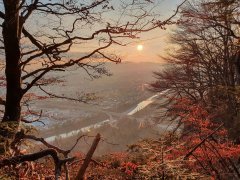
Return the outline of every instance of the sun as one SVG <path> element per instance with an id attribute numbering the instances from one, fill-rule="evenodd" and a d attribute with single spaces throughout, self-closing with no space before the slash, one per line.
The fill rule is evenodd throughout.
<path id="1" fill-rule="evenodd" d="M 143 50 L 143 46 L 144 45 L 141 44 L 137 45 L 137 49 L 138 51 L 142 51 Z"/>

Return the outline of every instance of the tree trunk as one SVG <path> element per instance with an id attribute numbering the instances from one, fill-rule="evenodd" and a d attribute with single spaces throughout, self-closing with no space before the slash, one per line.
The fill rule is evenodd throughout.
<path id="1" fill-rule="evenodd" d="M 236 54 L 234 58 L 235 67 L 236 71 L 236 84 L 237 86 L 240 85 L 240 51 L 237 53 Z"/>
<path id="2" fill-rule="evenodd" d="M 19 123 L 21 114 L 21 107 L 20 103 L 22 98 L 21 77 L 21 69 L 19 65 L 20 61 L 20 47 L 19 42 L 20 38 L 19 29 L 19 0 L 4 0 L 5 14 L 5 20 L 3 24 L 3 30 L 2 34 L 3 34 L 5 50 L 6 64 L 6 68 L 5 70 L 7 86 L 6 89 L 6 100 L 4 117 L 2 122 L 15 122 Z"/>

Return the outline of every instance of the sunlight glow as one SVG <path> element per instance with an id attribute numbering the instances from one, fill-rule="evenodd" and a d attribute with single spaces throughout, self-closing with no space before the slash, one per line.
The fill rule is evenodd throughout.
<path id="1" fill-rule="evenodd" d="M 144 45 L 141 44 L 137 45 L 137 49 L 138 51 L 142 51 L 143 50 L 143 46 Z"/>

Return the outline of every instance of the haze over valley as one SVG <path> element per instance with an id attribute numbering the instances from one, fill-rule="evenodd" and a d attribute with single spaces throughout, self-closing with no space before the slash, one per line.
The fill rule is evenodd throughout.
<path id="1" fill-rule="evenodd" d="M 164 66 L 164 64 L 143 62 L 139 63 L 125 62 L 120 64 L 106 63 L 106 68 L 110 70 L 111 76 L 104 76 L 98 79 L 90 80 L 89 75 L 80 69 L 69 70 L 63 78 L 59 72 L 51 75 L 59 78 L 64 81 L 61 87 L 57 85 L 45 87 L 44 89 L 51 93 L 68 97 L 76 97 L 80 94 L 84 94 L 84 92 L 93 93 L 96 99 L 87 103 L 83 103 L 61 99 L 50 98 L 33 102 L 31 107 L 34 111 L 38 111 L 42 110 L 42 117 L 39 119 L 44 123 L 38 122 L 33 124 L 38 129 L 38 135 L 52 142 L 58 143 L 62 146 L 69 147 L 75 138 L 79 137 L 82 134 L 89 134 L 93 135 L 99 132 L 107 142 L 111 142 L 119 145 L 113 145 L 110 143 L 102 143 L 98 149 L 98 153 L 105 153 L 106 149 L 113 151 L 126 149 L 128 145 L 137 141 L 143 138 L 157 137 L 159 132 L 159 128 L 154 127 L 153 123 L 156 117 L 155 111 L 159 110 L 159 106 L 153 103 L 157 99 L 156 93 L 149 90 L 149 83 L 154 82 L 153 72 L 161 70 Z M 81 142 L 78 146 L 80 148 L 85 147 Z M 144 107 L 137 107 L 141 101 Z M 167 125 L 163 126 L 166 130 Z M 31 116 L 29 120 L 35 117 Z M 36 92 L 41 94 L 43 92 Z M 148 101 L 145 106 L 146 100 Z"/>

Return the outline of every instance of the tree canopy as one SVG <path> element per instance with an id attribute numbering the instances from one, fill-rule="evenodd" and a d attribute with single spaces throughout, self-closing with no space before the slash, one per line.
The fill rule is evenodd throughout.
<path id="1" fill-rule="evenodd" d="M 240 49 L 239 44 L 240 36 L 239 27 L 240 23 L 239 16 L 239 1 L 190 1 L 181 9 L 181 18 L 176 30 L 172 36 L 172 41 L 175 46 L 175 51 L 170 52 L 169 56 L 165 58 L 169 64 L 169 68 L 163 72 L 155 72 L 157 80 L 153 85 L 154 90 L 170 89 L 175 98 L 188 98 L 197 103 L 202 104 L 211 112 L 216 112 L 216 121 L 223 121 L 228 129 L 232 129 L 232 136 L 237 130 L 236 126 L 239 122 L 239 75 Z"/>

